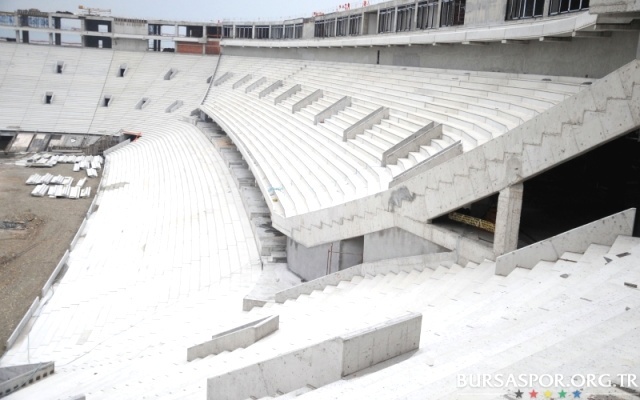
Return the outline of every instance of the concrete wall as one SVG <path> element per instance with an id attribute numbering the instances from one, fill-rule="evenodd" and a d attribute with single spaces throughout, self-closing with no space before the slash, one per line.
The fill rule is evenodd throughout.
<path id="1" fill-rule="evenodd" d="M 446 46 L 377 47 L 365 48 L 280 48 L 264 49 L 258 48 L 224 47 L 224 54 L 244 56 L 297 59 L 318 61 L 375 64 L 380 50 L 380 64 L 387 65 L 405 66 L 522 73 L 562 76 L 576 76 L 594 78 L 600 78 L 635 59 L 638 46 L 638 32 L 614 32 L 610 38 L 575 38 L 569 42 L 546 42 L 532 41 L 527 44 L 504 44 L 495 42 L 485 45 L 467 45 L 457 44 Z"/>
<path id="2" fill-rule="evenodd" d="M 207 399 L 214 400 L 235 400 L 246 399 L 252 396 L 259 398 L 270 395 L 274 396 L 277 392 L 286 393 L 308 385 L 319 387 L 341 379 L 342 353 L 342 342 L 337 338 L 295 351 L 212 378 L 207 379 Z"/>
<path id="3" fill-rule="evenodd" d="M 302 38 L 305 39 L 313 39 L 314 37 L 315 29 L 315 25 L 314 21 L 310 21 L 303 24 L 303 33 Z"/>
<path id="4" fill-rule="evenodd" d="M 326 275 L 328 254 L 331 244 L 326 244 L 313 247 L 306 247 L 294 241 L 290 238 L 287 238 L 287 264 L 289 269 L 295 274 L 308 281 Z M 329 274 L 339 270 L 339 258 L 336 253 L 332 258 L 329 268 Z M 334 242 L 333 247 L 334 251 L 338 252 L 340 247 L 338 242 Z"/>
<path id="5" fill-rule="evenodd" d="M 145 20 L 127 19 L 123 19 L 115 18 L 112 23 L 112 30 L 114 33 L 127 34 L 144 35 L 148 35 L 148 29 L 147 24 Z"/>
<path id="6" fill-rule="evenodd" d="M 404 230 L 397 228 L 392 228 L 365 235 L 364 238 L 364 253 L 363 262 L 371 262 L 388 259 L 444 252 L 448 251 L 447 249 Z"/>
<path id="7" fill-rule="evenodd" d="M 332 247 L 328 244 L 312 247 L 306 247 L 296 242 L 287 237 L 287 260 L 288 268 L 294 273 L 307 281 L 315 279 L 337 271 L 357 265 L 363 262 L 364 239 L 361 235 L 360 237 L 352 238 L 334 242 Z M 329 269 L 327 272 L 327 263 L 330 248 L 332 250 Z"/>
<path id="8" fill-rule="evenodd" d="M 422 324 L 422 314 L 409 314 L 408 315 L 390 320 L 387 322 L 342 336 L 343 350 L 342 376 L 346 376 L 413 350 L 419 348 Z"/>
<path id="9" fill-rule="evenodd" d="M 466 0 L 465 21 L 465 26 L 482 25 L 501 23 L 504 23 L 506 14 L 507 0 Z"/>
<path id="10" fill-rule="evenodd" d="M 240 400 L 250 398 L 261 398 L 267 396 L 276 396 L 280 393 L 288 393 L 300 388 L 310 385 L 317 388 L 336 381 L 343 377 L 418 348 L 420 342 L 422 315 L 418 313 L 408 313 L 372 326 L 301 349 L 274 357 L 274 358 L 207 379 L 207 399 L 224 400 Z"/>
<path id="11" fill-rule="evenodd" d="M 121 51 L 138 51 L 142 52 L 147 51 L 149 45 L 148 41 L 144 40 L 134 39 L 127 39 L 119 38 L 113 40 L 113 49 Z"/>

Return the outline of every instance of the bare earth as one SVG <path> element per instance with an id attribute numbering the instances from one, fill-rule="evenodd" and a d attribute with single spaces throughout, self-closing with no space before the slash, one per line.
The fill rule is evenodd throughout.
<path id="1" fill-rule="evenodd" d="M 72 172 L 72 164 L 59 164 L 52 168 L 29 168 L 12 165 L 17 159 L 0 158 L 0 344 L 1 354 L 5 351 L 5 343 L 36 297 L 40 295 L 43 286 L 60 260 L 80 226 L 96 193 L 100 179 L 88 179 L 85 187 L 92 186 L 91 197 L 86 199 L 56 199 L 31 197 L 30 192 L 35 187 L 24 184 L 29 176 L 35 173 L 42 175 L 49 173 L 55 175 L 72 176 L 75 184 L 78 180 L 86 176 L 86 172 Z M 25 229 L 7 229 L 6 221 L 24 223 Z"/>

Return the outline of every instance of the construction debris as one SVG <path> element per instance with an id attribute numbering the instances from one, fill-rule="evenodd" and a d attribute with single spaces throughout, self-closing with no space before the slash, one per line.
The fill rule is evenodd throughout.
<path id="1" fill-rule="evenodd" d="M 97 171 L 101 170 L 105 159 L 101 156 L 91 156 L 67 154 L 62 155 L 43 153 L 45 154 L 35 154 L 27 158 L 20 161 L 21 165 L 29 167 L 52 167 L 59 163 L 73 164 L 72 168 L 75 173 L 85 169 L 87 177 L 78 180 L 73 187 L 74 178 L 70 176 L 54 175 L 49 173 L 42 175 L 37 173 L 30 176 L 26 181 L 26 185 L 35 185 L 35 188 L 31 191 L 31 195 L 35 197 L 65 198 L 74 199 L 91 197 L 91 187 L 84 188 L 88 178 L 94 178 L 99 176 Z"/>

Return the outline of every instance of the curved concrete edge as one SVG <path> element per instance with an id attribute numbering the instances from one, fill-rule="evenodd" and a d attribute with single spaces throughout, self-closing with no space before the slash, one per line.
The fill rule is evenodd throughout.
<path id="1" fill-rule="evenodd" d="M 540 261 L 557 261 L 564 252 L 584 253 L 591 244 L 597 244 L 611 246 L 619 235 L 631 236 L 633 231 L 636 209 L 631 208 L 574 229 L 501 256 L 496 259 L 496 275 L 506 276 L 518 267 L 522 268 L 531 269 Z"/>
<path id="2" fill-rule="evenodd" d="M 293 300 L 304 294 L 310 294 L 316 290 L 322 290 L 326 287 L 332 285 L 336 285 L 342 281 L 347 281 L 352 279 L 356 276 L 373 275 L 401 271 L 408 272 L 413 269 L 420 270 L 441 265 L 452 265 L 455 261 L 455 254 L 451 252 L 445 252 L 441 253 L 437 253 L 386 260 L 360 264 L 313 280 L 276 293 L 275 300 L 278 303 L 283 303 L 287 300 Z"/>
<path id="3" fill-rule="evenodd" d="M 47 293 L 60 273 L 67 262 L 69 257 L 69 250 L 67 250 L 46 282 L 41 291 L 41 298 L 44 299 Z"/>
<path id="4" fill-rule="evenodd" d="M 9 350 L 13 344 L 17 341 L 22 332 L 26 327 L 29 321 L 33 315 L 40 304 L 40 297 L 36 297 L 26 313 L 23 317 L 10 336 L 7 341 L 5 345 L 5 349 Z"/>

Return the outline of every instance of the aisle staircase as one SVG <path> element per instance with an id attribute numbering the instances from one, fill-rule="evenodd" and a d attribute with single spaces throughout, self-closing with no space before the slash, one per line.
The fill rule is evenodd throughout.
<path id="1" fill-rule="evenodd" d="M 280 304 L 272 304 L 250 311 L 251 316 L 279 314 L 281 322 L 280 331 L 243 352 L 246 360 L 248 353 L 277 348 L 288 351 L 361 326 L 366 326 L 399 313 L 413 312 L 422 314 L 422 336 L 419 350 L 413 354 L 394 359 L 321 387 L 306 386 L 289 393 L 273 393 L 266 398 L 291 398 L 300 396 L 311 399 L 345 398 L 472 399 L 514 398 L 517 387 L 507 386 L 493 391 L 457 386 L 457 377 L 484 374 L 563 374 L 568 381 L 570 376 L 581 373 L 606 374 L 614 378 L 619 373 L 640 373 L 637 342 L 640 337 L 640 293 L 636 287 L 640 282 L 640 238 L 620 236 L 612 246 L 591 245 L 584 254 L 566 253 L 556 262 L 541 261 L 531 270 L 518 268 L 507 277 L 494 275 L 494 262 L 421 268 L 404 272 L 359 276 Z M 582 388 L 585 395 L 619 393 L 615 388 Z"/>

